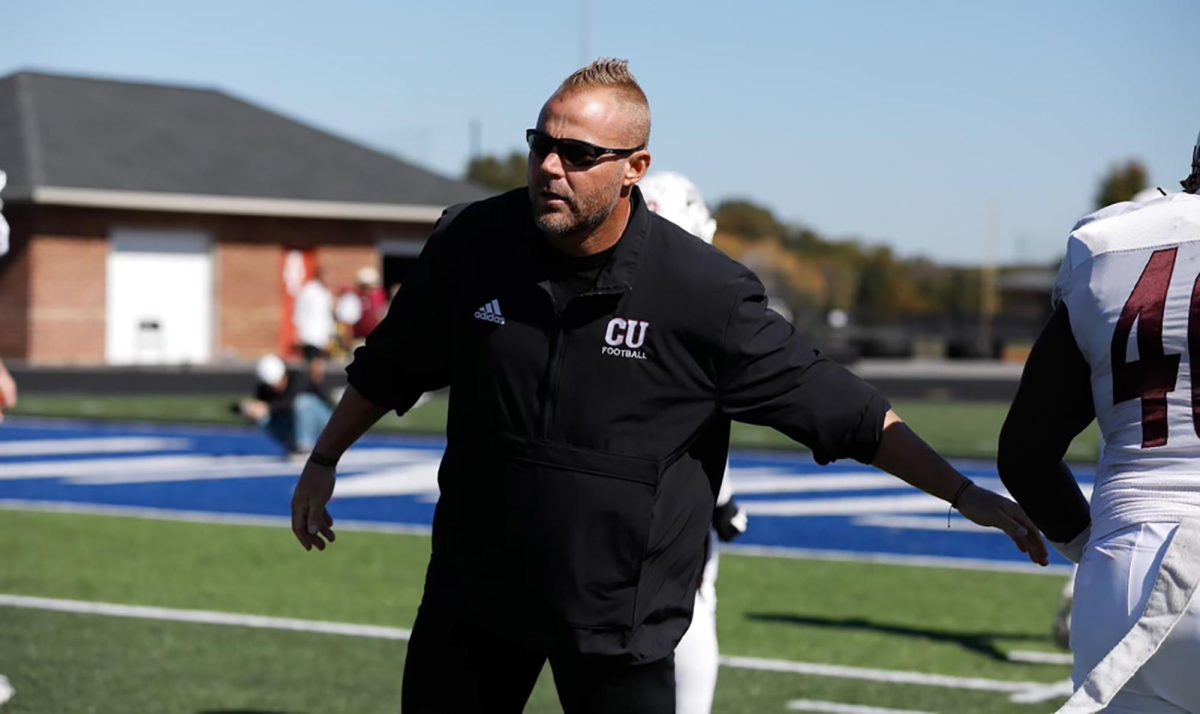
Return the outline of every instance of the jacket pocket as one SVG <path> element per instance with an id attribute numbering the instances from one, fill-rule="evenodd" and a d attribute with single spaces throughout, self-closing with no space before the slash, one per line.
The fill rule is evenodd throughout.
<path id="1" fill-rule="evenodd" d="M 639 575 L 645 555 L 659 475 L 659 464 L 653 459 L 630 457 L 544 442 L 509 442 L 504 472 L 503 540 L 521 578 L 516 589 L 526 591 L 528 604 L 537 608 L 539 616 L 574 628 L 595 629 L 632 628 Z"/>

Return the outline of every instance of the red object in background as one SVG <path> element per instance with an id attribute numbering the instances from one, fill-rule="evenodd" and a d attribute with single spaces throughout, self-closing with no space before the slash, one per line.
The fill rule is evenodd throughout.
<path id="1" fill-rule="evenodd" d="M 364 339 L 382 320 L 388 310 L 388 298 L 384 288 L 377 286 L 356 291 L 361 302 L 362 310 L 362 315 L 359 321 L 354 325 L 353 334 L 355 338 Z"/>
<path id="2" fill-rule="evenodd" d="M 293 318 L 294 314 L 296 298 L 300 290 L 314 275 L 316 263 L 315 249 L 307 249 L 293 248 L 284 251 L 279 275 L 282 294 L 282 310 L 279 334 L 280 338 L 278 352 L 285 360 L 294 360 L 300 357 L 297 333 Z"/>

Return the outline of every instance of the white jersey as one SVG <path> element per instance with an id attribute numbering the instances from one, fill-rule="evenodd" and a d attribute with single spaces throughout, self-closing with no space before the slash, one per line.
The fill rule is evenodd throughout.
<path id="1" fill-rule="evenodd" d="M 1093 401 L 1105 442 L 1092 499 L 1093 537 L 1139 522 L 1200 517 L 1200 196 L 1174 194 L 1144 203 L 1129 202 L 1110 206 L 1080 221 L 1072 233 L 1054 291 L 1054 300 L 1067 306 L 1073 336 L 1090 366 Z"/>
<path id="2" fill-rule="evenodd" d="M 299 341 L 305 345 L 309 345 L 326 350 L 336 331 L 336 324 L 334 320 L 334 302 L 331 292 L 322 284 L 314 279 L 304 285 L 297 296 L 293 315 L 293 319 Z"/>

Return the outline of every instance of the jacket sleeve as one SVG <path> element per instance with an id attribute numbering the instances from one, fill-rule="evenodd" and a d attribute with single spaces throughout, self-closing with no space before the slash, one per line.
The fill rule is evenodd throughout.
<path id="1" fill-rule="evenodd" d="M 445 272 L 450 262 L 446 258 L 448 240 L 447 231 L 458 211 L 452 207 L 443 214 L 417 260 L 391 304 L 385 317 L 354 353 L 354 359 L 347 368 L 348 383 L 369 401 L 403 415 L 424 392 L 440 389 L 449 384 L 450 366 L 449 333 L 446 320 L 446 291 L 449 287 Z"/>
<path id="2" fill-rule="evenodd" d="M 838 364 L 826 358 L 786 320 L 767 308 L 766 294 L 759 280 L 747 273 L 740 281 L 739 291 L 728 318 L 723 341 L 722 362 L 718 367 L 718 398 L 720 411 L 732 420 L 772 427 L 812 449 L 815 461 L 822 464 L 848 456 L 865 463 L 873 461 L 889 404 L 874 388 Z"/>

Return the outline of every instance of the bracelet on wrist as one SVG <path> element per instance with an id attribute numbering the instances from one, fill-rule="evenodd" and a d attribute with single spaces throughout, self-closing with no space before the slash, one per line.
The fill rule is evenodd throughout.
<path id="1" fill-rule="evenodd" d="M 953 510 L 957 509 L 958 503 L 962 496 L 970 487 L 974 485 L 972 480 L 968 478 L 964 478 L 964 480 L 959 486 L 950 502 L 947 514 L 947 527 L 950 528 L 951 520 L 951 514 Z"/>
<path id="2" fill-rule="evenodd" d="M 313 451 L 309 456 L 308 461 L 318 466 L 329 468 L 336 468 L 338 461 L 338 459 Z"/>

